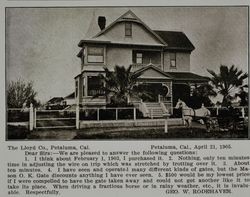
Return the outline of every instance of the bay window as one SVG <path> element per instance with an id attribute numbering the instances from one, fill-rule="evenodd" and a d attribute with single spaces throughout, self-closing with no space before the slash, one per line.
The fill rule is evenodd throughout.
<path id="1" fill-rule="evenodd" d="M 88 88 L 87 93 L 88 91 L 88 96 L 103 95 L 104 95 L 104 93 L 103 89 L 102 89 L 104 85 L 100 77 L 98 76 L 88 76 L 87 79 Z"/>
<path id="2" fill-rule="evenodd" d="M 88 63 L 104 63 L 104 47 L 88 47 L 87 54 L 88 54 L 87 59 L 88 59 Z"/>

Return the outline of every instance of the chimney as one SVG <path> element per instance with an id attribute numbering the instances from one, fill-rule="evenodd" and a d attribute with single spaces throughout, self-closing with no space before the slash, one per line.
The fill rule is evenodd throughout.
<path id="1" fill-rule="evenodd" d="M 105 28 L 106 24 L 106 18 L 103 16 L 99 16 L 98 19 L 98 24 L 100 29 L 103 30 Z"/>

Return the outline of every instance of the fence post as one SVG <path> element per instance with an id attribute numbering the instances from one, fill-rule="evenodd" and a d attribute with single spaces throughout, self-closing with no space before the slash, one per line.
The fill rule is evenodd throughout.
<path id="1" fill-rule="evenodd" d="M 118 108 L 116 108 L 116 120 L 118 120 Z"/>
<path id="2" fill-rule="evenodd" d="M 76 108 L 76 129 L 79 129 L 79 125 L 80 127 L 79 122 L 79 106 L 77 103 Z"/>
<path id="3" fill-rule="evenodd" d="M 33 105 L 31 102 L 30 106 L 29 117 L 29 124 L 30 128 L 29 126 L 30 131 L 33 131 L 34 123 L 34 114 L 33 109 Z"/>
<path id="4" fill-rule="evenodd" d="M 151 119 L 153 119 L 152 108 L 150 110 L 150 115 Z"/>
<path id="5" fill-rule="evenodd" d="M 36 127 L 36 115 L 37 111 L 35 107 L 34 109 L 34 130 Z"/>
<path id="6" fill-rule="evenodd" d="M 99 117 L 99 108 L 97 108 L 97 120 L 98 122 L 100 118 Z"/>
<path id="7" fill-rule="evenodd" d="M 245 118 L 245 114 L 244 107 L 241 108 L 242 117 Z"/>
<path id="8" fill-rule="evenodd" d="M 216 116 L 220 115 L 219 114 L 219 109 L 220 108 L 216 107 Z"/>
<path id="9" fill-rule="evenodd" d="M 133 108 L 133 115 L 135 121 L 136 119 L 136 108 Z"/>
<path id="10" fill-rule="evenodd" d="M 168 120 L 170 116 L 169 112 L 168 112 L 163 115 L 165 119 L 165 123 L 164 130 L 165 133 L 168 133 Z"/>

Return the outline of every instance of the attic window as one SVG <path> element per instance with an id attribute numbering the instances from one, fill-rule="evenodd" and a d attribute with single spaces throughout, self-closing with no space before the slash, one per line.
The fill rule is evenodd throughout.
<path id="1" fill-rule="evenodd" d="M 125 36 L 127 37 L 131 37 L 132 35 L 132 23 L 130 22 L 125 22 Z"/>
<path id="2" fill-rule="evenodd" d="M 170 67 L 172 68 L 176 68 L 176 53 L 170 53 Z"/>

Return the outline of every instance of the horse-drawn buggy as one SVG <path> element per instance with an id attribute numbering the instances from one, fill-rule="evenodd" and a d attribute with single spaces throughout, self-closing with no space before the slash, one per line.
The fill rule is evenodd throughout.
<path id="1" fill-rule="evenodd" d="M 212 130 L 227 131 L 229 130 L 234 131 L 238 131 L 246 129 L 248 126 L 248 108 L 244 107 L 222 107 L 220 108 L 213 108 L 209 109 L 211 112 L 211 114 L 208 120 L 208 125 L 211 131 Z"/>
<path id="2" fill-rule="evenodd" d="M 227 107 L 215 108 L 207 108 L 203 105 L 198 109 L 193 109 L 187 106 L 185 102 L 179 99 L 176 105 L 175 109 L 177 109 L 181 110 L 182 118 L 184 122 L 185 125 L 190 128 L 192 127 L 192 121 L 196 121 L 206 126 L 207 132 L 214 131 L 225 131 L 232 130 L 230 131 L 244 130 L 248 125 L 248 115 L 247 117 L 248 112 L 248 108 L 235 108 L 231 107 L 225 108 Z"/>

